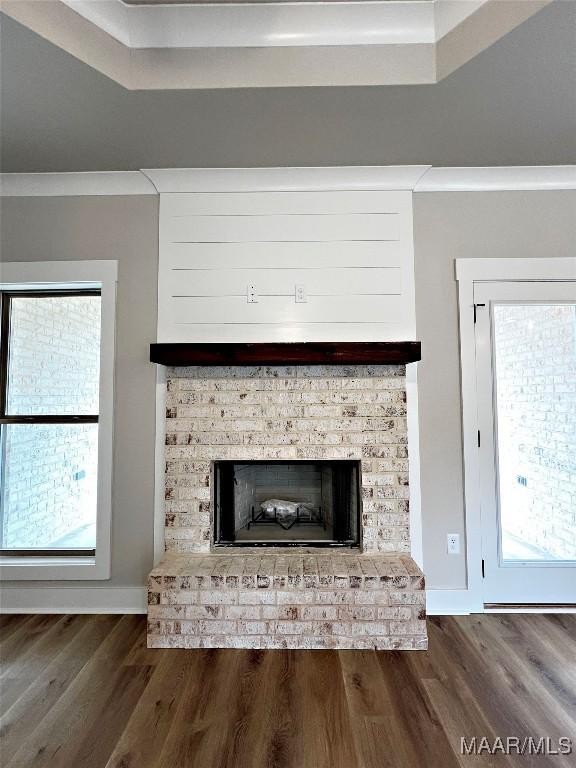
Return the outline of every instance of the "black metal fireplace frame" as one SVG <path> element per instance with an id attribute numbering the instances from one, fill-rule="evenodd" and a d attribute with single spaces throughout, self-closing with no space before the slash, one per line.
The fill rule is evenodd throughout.
<path id="1" fill-rule="evenodd" d="M 338 459 L 268 460 L 239 460 L 214 461 L 212 468 L 212 528 L 213 532 L 212 545 L 217 548 L 230 547 L 238 548 L 255 547 L 294 547 L 333 548 L 359 548 L 361 536 L 361 460 Z M 345 469 L 356 469 L 358 481 L 355 490 L 356 506 L 355 519 L 356 538 L 343 538 L 325 541 L 310 540 L 288 541 L 239 541 L 231 540 L 230 528 L 226 526 L 234 523 L 233 477 L 229 473 L 233 473 L 234 466 L 239 464 L 282 465 L 292 465 L 297 463 L 318 465 L 327 463 Z M 228 510 L 224 516 L 220 514 L 222 508 Z M 348 519 L 348 530 L 351 526 L 351 518 Z M 228 480 L 223 482 L 223 475 Z M 339 480 L 342 482 L 343 472 Z"/>

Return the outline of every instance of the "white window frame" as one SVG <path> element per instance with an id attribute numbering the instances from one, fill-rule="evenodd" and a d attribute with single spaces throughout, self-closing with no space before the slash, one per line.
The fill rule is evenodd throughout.
<path id="1" fill-rule="evenodd" d="M 574 280 L 576 276 L 576 257 L 551 257 L 547 258 L 456 258 L 456 278 L 458 282 L 462 407 L 466 541 L 467 589 L 457 590 L 457 606 L 468 612 L 484 612 L 482 557 L 481 501 L 478 437 L 479 424 L 476 367 L 476 340 L 474 322 L 474 285 L 482 282 L 505 281 L 561 281 Z"/>
<path id="2" fill-rule="evenodd" d="M 97 261 L 17 262 L 0 264 L 0 290 L 100 289 L 101 293 L 101 326 L 98 443 L 98 490 L 95 555 L 72 557 L 45 556 L 37 557 L 13 557 L 6 555 L 0 556 L 0 580 L 105 580 L 110 578 L 111 568 L 112 467 L 113 461 L 114 376 L 117 261 L 107 260 Z"/>

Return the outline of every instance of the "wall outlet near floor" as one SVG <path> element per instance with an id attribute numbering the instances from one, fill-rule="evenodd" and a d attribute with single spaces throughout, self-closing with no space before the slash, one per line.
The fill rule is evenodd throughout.
<path id="1" fill-rule="evenodd" d="M 460 554 L 460 534 L 447 534 L 447 550 L 448 554 Z"/>

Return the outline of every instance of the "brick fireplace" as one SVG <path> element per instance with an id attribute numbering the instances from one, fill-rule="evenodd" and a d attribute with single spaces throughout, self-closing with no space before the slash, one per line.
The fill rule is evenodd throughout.
<path id="1" fill-rule="evenodd" d="M 348 365 L 238 366 L 189 366 L 168 368 L 166 394 L 165 557 L 149 576 L 149 647 L 349 648 L 416 649 L 426 648 L 424 577 L 410 556 L 409 505 L 405 365 Z M 215 526 L 215 490 L 215 466 L 221 462 L 247 466 L 250 462 L 302 464 L 341 462 L 355 463 L 359 471 L 358 547 L 309 540 L 306 536 L 283 547 L 259 540 L 253 546 L 219 547 Z M 290 487 L 282 480 L 283 496 L 290 496 Z"/>

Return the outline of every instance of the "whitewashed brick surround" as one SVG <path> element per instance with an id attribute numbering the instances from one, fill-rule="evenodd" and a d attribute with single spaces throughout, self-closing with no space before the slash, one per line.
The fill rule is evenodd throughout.
<path id="1" fill-rule="evenodd" d="M 166 551 L 171 552 L 209 552 L 212 538 L 211 464 L 214 460 L 293 459 L 357 459 L 362 461 L 361 547 L 363 551 L 406 553 L 410 551 L 409 532 L 409 503 L 405 376 L 405 366 L 373 366 L 215 367 L 170 368 L 167 377 L 166 476 Z"/>
<path id="2" fill-rule="evenodd" d="M 168 369 L 166 437 L 166 556 L 149 577 L 148 642 L 150 647 L 205 648 L 328 648 L 417 650 L 426 648 L 424 576 L 410 556 L 405 366 L 192 367 Z M 355 459 L 361 461 L 360 549 L 276 548 L 214 549 L 211 501 L 212 463 L 216 460 L 269 460 Z"/>

